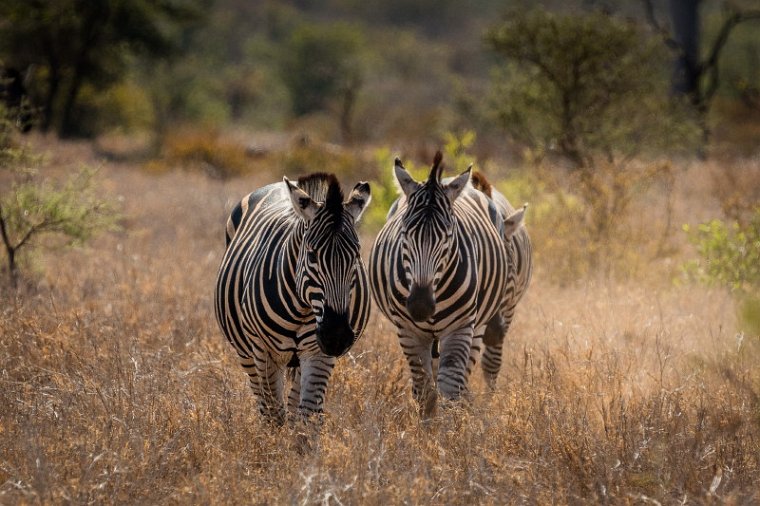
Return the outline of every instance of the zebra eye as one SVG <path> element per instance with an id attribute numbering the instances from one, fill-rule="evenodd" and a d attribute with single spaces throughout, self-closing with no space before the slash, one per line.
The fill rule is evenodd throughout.
<path id="1" fill-rule="evenodd" d="M 317 263 L 317 258 L 316 253 L 312 250 L 307 250 L 307 260 L 311 263 Z"/>

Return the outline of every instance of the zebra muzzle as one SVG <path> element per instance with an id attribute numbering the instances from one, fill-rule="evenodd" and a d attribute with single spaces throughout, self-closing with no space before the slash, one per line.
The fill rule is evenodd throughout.
<path id="1" fill-rule="evenodd" d="M 435 312 L 435 298 L 432 285 L 420 286 L 413 283 L 406 301 L 406 307 L 411 317 L 414 321 L 421 322 L 426 321 L 432 317 Z"/>
<path id="2" fill-rule="evenodd" d="M 348 313 L 338 313 L 328 306 L 325 306 L 321 322 L 317 325 L 316 332 L 316 341 L 321 351 L 327 355 L 337 357 L 347 352 L 355 341 L 355 335 L 349 321 Z"/>

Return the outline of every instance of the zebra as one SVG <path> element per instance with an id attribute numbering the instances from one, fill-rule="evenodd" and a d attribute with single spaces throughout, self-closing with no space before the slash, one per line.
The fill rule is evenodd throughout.
<path id="1" fill-rule="evenodd" d="M 529 235 L 524 225 L 524 217 L 528 206 L 527 202 L 521 209 L 514 209 L 505 196 L 493 187 L 482 172 L 474 172 L 472 178 L 473 187 L 485 193 L 494 203 L 499 213 L 502 224 L 501 230 L 507 253 L 508 263 L 507 287 L 499 316 L 492 319 L 483 338 L 484 348 L 481 360 L 481 366 L 487 385 L 493 389 L 501 367 L 504 339 L 512 323 L 516 307 L 528 288 L 532 275 L 532 247 Z"/>
<path id="2" fill-rule="evenodd" d="M 369 317 L 370 299 L 366 269 L 360 255 L 360 245 L 355 225 L 371 200 L 370 184 L 359 181 L 345 200 L 337 178 L 333 174 L 316 173 L 298 179 L 296 185 L 284 176 L 283 182 L 267 185 L 245 196 L 231 212 L 226 224 L 226 250 L 219 269 L 215 293 L 215 314 L 222 331 L 237 353 L 258 402 L 259 411 L 267 419 L 282 425 L 287 414 L 283 403 L 285 369 L 292 379 L 287 401 L 287 412 L 300 414 L 303 418 L 322 413 L 325 394 L 336 358 L 347 352 L 363 333 Z"/>
<path id="3" fill-rule="evenodd" d="M 439 390 L 443 399 L 456 400 L 466 392 L 469 376 L 480 355 L 483 338 L 488 322 L 498 315 L 507 287 L 507 253 L 500 229 L 501 222 L 498 210 L 486 194 L 470 186 L 471 166 L 457 177 L 442 181 L 442 154 L 437 152 L 426 182 L 415 182 L 397 157 L 394 166 L 395 177 L 403 193 L 391 207 L 386 223 L 377 236 L 370 254 L 370 282 L 377 307 L 396 327 L 401 347 L 411 372 L 414 396 L 424 417 L 434 415 Z M 433 378 L 433 354 L 437 343 L 439 356 L 437 378 Z"/>

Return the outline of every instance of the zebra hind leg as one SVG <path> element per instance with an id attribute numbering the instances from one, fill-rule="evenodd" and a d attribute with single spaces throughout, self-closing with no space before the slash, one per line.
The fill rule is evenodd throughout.
<path id="1" fill-rule="evenodd" d="M 503 341 L 497 344 L 485 346 L 481 362 L 481 366 L 487 386 L 492 390 L 494 390 L 496 386 L 496 382 L 502 365 L 502 357 Z"/>
<path id="2" fill-rule="evenodd" d="M 504 341 L 511 324 L 514 307 L 504 315 L 496 315 L 489 323 L 486 332 L 488 339 L 484 336 L 485 347 L 481 362 L 481 367 L 483 371 L 485 382 L 491 390 L 495 389 L 497 380 L 502 364 L 502 357 Z M 498 325 L 494 320 L 498 318 Z M 492 330 L 490 336 L 488 328 Z"/>

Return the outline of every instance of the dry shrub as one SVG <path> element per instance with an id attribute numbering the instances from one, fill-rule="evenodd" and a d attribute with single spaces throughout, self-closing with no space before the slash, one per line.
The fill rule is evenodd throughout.
<path id="1" fill-rule="evenodd" d="M 747 224 L 756 208 L 760 203 L 760 163 L 746 160 L 736 160 L 716 163 L 710 166 L 710 175 L 712 182 L 714 194 L 720 205 L 725 218 L 743 225 Z"/>
<path id="2" fill-rule="evenodd" d="M 288 149 L 278 154 L 278 165 L 284 174 L 291 175 L 299 175 L 317 172 L 335 173 L 344 185 L 352 185 L 358 181 L 361 173 L 366 175 L 365 168 L 366 164 L 359 153 L 341 147 L 337 145 L 315 141 L 307 136 L 300 136 L 293 141 Z"/>
<path id="3" fill-rule="evenodd" d="M 175 167 L 201 171 L 212 177 L 223 179 L 239 176 L 254 171 L 257 165 L 247 152 L 245 146 L 233 141 L 228 140 L 219 132 L 212 130 L 181 128 L 166 134 L 163 138 L 160 157 L 147 163 L 145 167 L 150 172 L 162 172 Z"/>
<path id="4" fill-rule="evenodd" d="M 526 168 L 510 171 L 510 176 L 498 185 L 515 206 L 527 201 L 530 205 L 527 220 L 536 255 L 536 262 L 556 282 L 565 284 L 599 274 L 623 279 L 640 276 L 642 271 L 651 268 L 651 260 L 672 251 L 673 245 L 668 243 L 675 226 L 672 205 L 675 175 L 670 163 L 647 163 L 627 163 L 623 168 L 610 164 L 601 164 L 594 170 L 580 170 L 568 172 L 562 167 L 542 163 Z M 661 194 L 654 212 L 649 209 L 653 191 Z"/>

